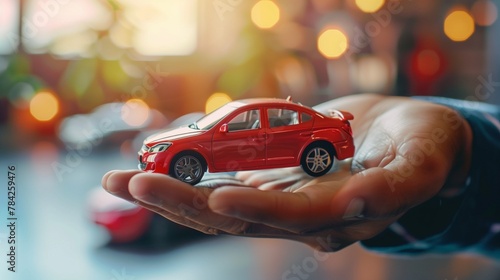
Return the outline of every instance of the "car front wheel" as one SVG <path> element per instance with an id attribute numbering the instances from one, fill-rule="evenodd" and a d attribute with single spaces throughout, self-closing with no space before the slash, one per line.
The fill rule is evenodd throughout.
<path id="1" fill-rule="evenodd" d="M 306 173 L 312 176 L 316 177 L 321 176 L 327 173 L 331 168 L 333 164 L 334 160 L 334 150 L 326 144 L 322 143 L 314 143 L 307 147 L 303 154 L 301 162 L 302 167 Z"/>
<path id="2" fill-rule="evenodd" d="M 185 153 L 178 156 L 174 158 L 173 163 L 170 169 L 170 176 L 189 184 L 194 185 L 201 181 L 202 178 L 206 169 L 204 162 L 199 155 L 189 153 Z"/>

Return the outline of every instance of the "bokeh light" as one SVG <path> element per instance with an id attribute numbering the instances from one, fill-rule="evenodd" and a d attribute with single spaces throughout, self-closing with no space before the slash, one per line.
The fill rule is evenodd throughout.
<path id="1" fill-rule="evenodd" d="M 56 97 L 52 94 L 48 92 L 40 92 L 31 99 L 29 109 L 30 107 L 30 112 L 32 116 L 36 119 L 40 121 L 49 121 L 54 118 L 59 111 L 59 103 Z"/>
<path id="2" fill-rule="evenodd" d="M 225 93 L 221 93 L 220 92 L 212 94 L 208 99 L 207 99 L 205 107 L 205 111 L 207 114 L 228 103 L 232 101 L 231 97 Z"/>
<path id="3" fill-rule="evenodd" d="M 482 26 L 489 26 L 493 24 L 496 20 L 498 16 L 498 10 L 496 5 L 490 0 L 477 0 L 473 5 L 471 11 L 475 21 L 477 25 Z"/>
<path id="4" fill-rule="evenodd" d="M 280 18 L 280 10 L 278 6 L 273 1 L 267 0 L 261 0 L 254 5 L 251 11 L 251 18 L 253 23 L 258 27 L 262 29 L 267 29 L 271 28 L 276 25 Z"/>
<path id="5" fill-rule="evenodd" d="M 449 13 L 444 22 L 444 31 L 447 37 L 454 41 L 460 42 L 466 40 L 474 33 L 475 29 L 474 21 L 471 15 L 467 11 L 463 10 L 455 10 Z"/>
<path id="6" fill-rule="evenodd" d="M 417 58 L 416 63 L 417 69 L 422 75 L 429 76 L 433 76 L 439 71 L 441 64 L 439 55 L 433 50 L 426 49 L 421 51 L 417 54 Z"/>
<path id="7" fill-rule="evenodd" d="M 150 118 L 150 111 L 149 107 L 143 100 L 139 99 L 130 99 L 122 106 L 121 111 L 121 117 L 124 122 L 129 125 L 135 127 L 141 126 L 145 124 Z"/>
<path id="8" fill-rule="evenodd" d="M 314 78 L 310 64 L 305 60 L 300 59 L 299 57 L 293 56 L 287 56 L 279 61 L 276 66 L 275 72 L 278 80 L 280 84 L 281 92 L 283 97 L 287 97 L 288 95 L 292 95 L 295 99 L 301 95 L 306 98 L 312 90 L 312 86 Z"/>
<path id="9" fill-rule="evenodd" d="M 348 41 L 347 37 L 343 32 L 338 29 L 328 29 L 323 31 L 318 38 L 317 47 L 321 54 L 327 58 L 337 58 L 344 54 L 347 49 L 348 45 Z"/>
<path id="10" fill-rule="evenodd" d="M 134 49 L 140 54 L 148 56 L 166 55 L 171 56 L 181 56 L 193 54 L 197 50 L 198 44 L 199 20 L 198 13 L 198 5 L 203 1 L 193 0 L 185 0 L 181 1 L 171 0 L 164 0 L 160 1 L 152 0 L 144 0 L 140 1 L 120 1 L 127 2 L 128 8 L 124 15 L 131 24 L 133 34 L 130 38 Z"/>
<path id="11" fill-rule="evenodd" d="M 354 69 L 356 70 L 353 77 L 354 81 L 358 88 L 359 92 L 382 92 L 385 88 L 389 82 L 390 77 L 390 73 L 389 66 L 382 58 L 374 55 L 363 55 L 358 59 Z"/>
<path id="12" fill-rule="evenodd" d="M 19 10 L 21 5 L 20 1 L 12 1 L 14 0 L 7 1 L 3 0 L 5 1 L 1 1 L 0 22 L 0 55 L 11 54 L 18 47 L 19 41 L 19 37 L 15 36 L 11 36 L 19 29 Z M 0 74 L 2 71 L 0 68 Z"/>
<path id="13" fill-rule="evenodd" d="M 366 13 L 372 13 L 378 11 L 383 5 L 385 1 L 386 0 L 356 0 L 355 3 L 358 8 L 362 11 Z"/>

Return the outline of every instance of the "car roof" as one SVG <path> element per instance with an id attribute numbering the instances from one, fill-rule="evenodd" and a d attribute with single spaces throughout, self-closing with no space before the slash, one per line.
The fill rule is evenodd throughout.
<path id="1" fill-rule="evenodd" d="M 294 103 L 294 102 L 283 99 L 275 98 L 251 98 L 249 99 L 244 99 L 231 102 L 233 104 L 237 107 L 240 107 L 246 105 L 278 105 L 282 104 L 287 105 L 293 105 L 309 109 L 312 109 L 310 108 L 301 104 Z"/>

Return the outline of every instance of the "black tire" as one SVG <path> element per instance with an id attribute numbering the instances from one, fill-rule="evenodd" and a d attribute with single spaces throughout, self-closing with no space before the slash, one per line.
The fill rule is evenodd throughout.
<path id="1" fill-rule="evenodd" d="M 302 155 L 301 161 L 301 165 L 304 171 L 308 174 L 312 176 L 317 177 L 324 175 L 329 172 L 334 162 L 334 157 L 335 153 L 333 147 L 326 143 L 316 142 L 309 145 L 304 151 Z"/>
<path id="2" fill-rule="evenodd" d="M 203 158 L 199 154 L 192 152 L 186 152 L 175 156 L 172 162 L 170 169 L 169 175 L 181 181 L 189 184 L 194 185 L 200 182 L 206 170 L 206 164 Z"/>

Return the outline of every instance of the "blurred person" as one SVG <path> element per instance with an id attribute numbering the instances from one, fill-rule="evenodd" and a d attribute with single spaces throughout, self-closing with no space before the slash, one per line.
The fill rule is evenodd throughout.
<path id="1" fill-rule="evenodd" d="M 136 203 L 173 221 L 208 234 L 225 234 L 255 237 L 285 238 L 302 242 L 322 251 L 336 251 L 358 241 L 368 248 L 389 253 L 410 254 L 430 252 L 445 253 L 475 250 L 491 257 L 499 257 L 500 205 L 500 108 L 492 105 L 441 98 L 424 98 L 392 97 L 369 94 L 363 94 L 336 99 L 316 106 L 316 111 L 325 112 L 332 108 L 350 111 L 355 117 L 351 123 L 357 151 L 352 160 L 340 162 L 337 170 L 319 178 L 308 177 L 300 168 L 291 168 L 238 172 L 234 179 L 207 179 L 194 187 L 162 174 L 147 173 L 137 170 L 108 172 L 103 178 L 103 186 L 109 193 Z"/>

